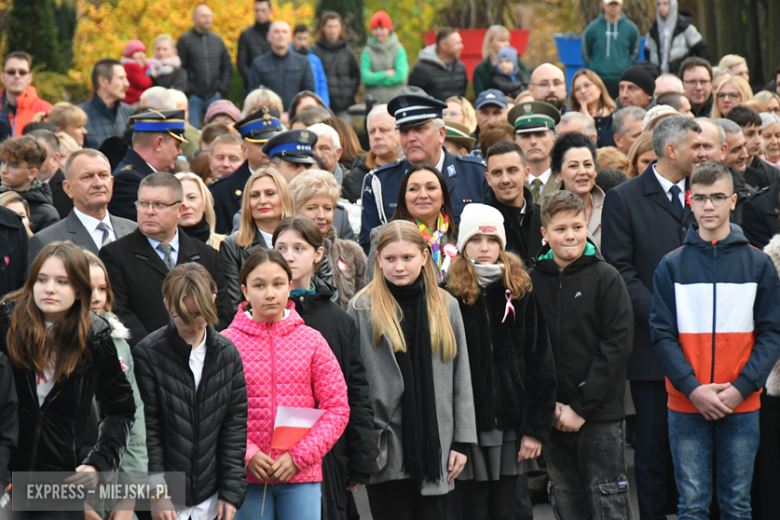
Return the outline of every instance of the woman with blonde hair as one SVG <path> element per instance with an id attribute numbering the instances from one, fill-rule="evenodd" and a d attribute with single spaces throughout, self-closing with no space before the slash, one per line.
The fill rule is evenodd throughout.
<path id="1" fill-rule="evenodd" d="M 729 54 L 724 56 L 723 56 L 717 66 L 730 70 L 729 71 L 733 74 L 742 78 L 747 82 L 750 82 L 749 69 L 745 58 L 735 54 Z"/>
<path id="2" fill-rule="evenodd" d="M 614 145 L 612 126 L 612 115 L 616 107 L 616 102 L 612 99 L 599 75 L 589 69 L 582 69 L 575 74 L 572 81 L 571 107 L 572 111 L 580 112 L 594 119 L 598 138 L 597 147 Z"/>
<path id="3" fill-rule="evenodd" d="M 69 135 L 80 147 L 84 145 L 84 137 L 88 132 L 85 126 L 88 120 L 87 114 L 79 107 L 67 102 L 59 102 L 53 106 L 47 115 L 47 121 L 56 126 L 58 131 Z"/>
<path id="4" fill-rule="evenodd" d="M 29 218 L 30 212 L 29 203 L 18 193 L 14 191 L 6 191 L 0 195 L 0 205 L 16 213 L 21 218 L 26 230 L 28 236 L 34 236 L 29 226 Z"/>
<path id="5" fill-rule="evenodd" d="M 466 445 L 478 443 L 468 352 L 461 313 L 457 301 L 437 285 L 437 278 L 428 248 L 417 226 L 407 220 L 389 222 L 379 238 L 374 264 L 377 276 L 350 301 L 347 311 L 357 325 L 372 405 L 374 410 L 374 430 L 378 434 L 380 451 L 378 471 L 371 476 L 367 491 L 372 516 L 376 520 L 443 520 L 448 517 L 448 493 L 454 489 L 455 481 L 467 462 Z"/>
<path id="6" fill-rule="evenodd" d="M 498 62 L 498 52 L 502 49 L 511 45 L 511 35 L 509 31 L 506 27 L 499 25 L 492 25 L 487 31 L 483 40 L 482 55 L 483 61 L 478 64 L 474 70 L 473 76 L 474 96 L 478 96 L 483 91 L 492 87 L 492 74 Z M 518 79 L 522 78 L 523 85 L 528 85 L 530 81 L 530 72 L 518 54 L 517 60 L 518 72 Z"/>
<path id="7" fill-rule="evenodd" d="M 70 155 L 82 148 L 71 135 L 64 132 L 58 131 L 56 135 L 60 143 L 60 169 L 64 169 L 65 163 Z"/>
<path id="8" fill-rule="evenodd" d="M 243 191 L 240 228 L 221 242 L 220 254 L 228 292 L 234 309 L 244 300 L 241 288 L 239 273 L 246 260 L 254 250 L 271 248 L 273 234 L 278 224 L 284 219 L 294 214 L 292 197 L 286 181 L 276 169 L 264 168 L 255 172 L 248 180 Z"/>
<path id="9" fill-rule="evenodd" d="M 746 80 L 739 76 L 731 74 L 728 78 L 719 83 L 713 92 L 714 100 L 711 117 L 714 120 L 722 117 L 726 117 L 732 108 L 740 105 L 746 101 L 753 99 L 752 89 Z"/>
<path id="10" fill-rule="evenodd" d="M 657 159 L 655 152 L 652 145 L 652 132 L 643 132 L 636 140 L 630 149 L 627 155 L 629 162 L 629 171 L 626 173 L 629 178 L 632 178 L 642 174 L 652 161 Z"/>
<path id="11" fill-rule="evenodd" d="M 445 100 L 448 106 L 443 115 L 444 119 L 454 121 L 462 124 L 468 127 L 471 134 L 477 129 L 476 113 L 472 104 L 465 98 L 461 96 L 453 96 Z"/>
<path id="12" fill-rule="evenodd" d="M 362 249 L 355 241 L 338 238 L 333 222 L 339 196 L 339 188 L 332 174 L 321 170 L 307 170 L 295 177 L 289 185 L 293 200 L 293 206 L 297 214 L 309 217 L 317 224 L 324 238 L 324 254 L 329 266 L 337 266 L 337 269 L 328 269 L 329 273 L 322 273 L 318 271 L 317 276 L 337 289 L 338 297 L 337 303 L 345 310 L 350 299 L 366 285 L 367 258 Z M 326 274 L 332 275 L 328 281 Z"/>
<path id="13" fill-rule="evenodd" d="M 262 86 L 248 93 L 244 101 L 241 117 L 245 118 L 261 109 L 263 107 L 267 107 L 275 109 L 280 114 L 284 113 L 284 108 L 282 100 L 274 91 Z"/>
<path id="14" fill-rule="evenodd" d="M 174 175 L 181 181 L 184 194 L 183 200 L 181 205 L 182 211 L 179 218 L 179 225 L 186 234 L 218 250 L 226 236 L 215 233 L 216 217 L 214 209 L 214 202 L 212 194 L 198 174 L 191 172 L 181 172 Z"/>
<path id="15" fill-rule="evenodd" d="M 597 172 L 600 172 L 605 169 L 615 169 L 623 172 L 628 176 L 631 168 L 631 164 L 627 156 L 618 149 L 612 146 L 597 148 Z"/>
<path id="16" fill-rule="evenodd" d="M 769 91 L 763 90 L 754 95 L 754 100 L 762 102 L 767 108 L 769 112 L 776 114 L 780 114 L 780 97 L 777 93 Z"/>

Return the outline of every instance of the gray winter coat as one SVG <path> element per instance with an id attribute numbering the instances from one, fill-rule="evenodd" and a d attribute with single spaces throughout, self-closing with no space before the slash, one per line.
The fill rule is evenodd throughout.
<path id="1" fill-rule="evenodd" d="M 384 470 L 371 476 L 369 485 L 378 483 L 411 478 L 403 469 L 402 414 L 401 403 L 404 388 L 402 377 L 392 346 L 384 335 L 378 346 L 374 346 L 371 311 L 365 294 L 354 297 L 346 310 L 357 322 L 362 354 L 366 370 L 366 377 L 369 382 L 369 393 L 374 412 L 374 424 L 376 438 L 389 422 L 386 434 L 388 441 L 388 463 Z M 433 357 L 433 374 L 436 410 L 442 458 L 442 478 L 436 482 L 424 481 L 421 494 L 426 496 L 443 495 L 454 490 L 454 482 L 447 483 L 447 470 L 449 454 L 453 443 L 477 444 L 477 436 L 469 360 L 463 323 L 458 304 L 454 297 L 440 289 L 445 294 L 448 305 L 448 316 L 457 342 L 457 355 L 445 363 L 439 355 Z"/>

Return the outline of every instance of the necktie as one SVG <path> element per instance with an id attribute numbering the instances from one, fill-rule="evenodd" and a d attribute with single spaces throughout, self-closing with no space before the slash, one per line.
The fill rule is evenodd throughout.
<path id="1" fill-rule="evenodd" d="M 170 244 L 161 243 L 155 248 L 164 253 L 163 260 L 167 267 L 170 272 L 175 266 L 171 253 L 173 248 Z"/>
<path id="2" fill-rule="evenodd" d="M 532 192 L 533 198 L 535 203 L 538 203 L 541 194 L 541 190 L 542 182 L 539 178 L 535 179 L 531 182 L 532 188 Z"/>
<path id="3" fill-rule="evenodd" d="M 674 207 L 677 211 L 681 218 L 682 217 L 684 209 L 679 197 L 681 190 L 678 185 L 674 185 L 669 189 L 669 193 L 673 196 L 671 202 Z"/>
<path id="4" fill-rule="evenodd" d="M 100 222 L 97 227 L 97 229 L 103 232 L 102 242 L 101 243 L 101 247 L 102 247 L 112 242 L 113 240 L 111 237 L 111 230 L 108 225 L 104 222 Z"/>

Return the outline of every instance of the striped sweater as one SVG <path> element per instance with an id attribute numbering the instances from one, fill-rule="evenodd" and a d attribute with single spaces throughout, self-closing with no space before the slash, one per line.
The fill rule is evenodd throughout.
<path id="1" fill-rule="evenodd" d="M 751 412 L 760 408 L 759 395 L 770 371 L 780 355 L 780 278 L 769 256 L 750 245 L 739 227 L 732 223 L 730 235 L 725 239 L 714 243 L 703 241 L 695 228 L 690 230 L 682 247 L 666 255 L 655 272 L 653 300 L 650 317 L 651 336 L 654 352 L 667 377 L 668 408 L 683 413 L 699 413 L 688 397 L 701 384 L 730 383 L 737 388 L 745 399 L 734 412 Z"/>

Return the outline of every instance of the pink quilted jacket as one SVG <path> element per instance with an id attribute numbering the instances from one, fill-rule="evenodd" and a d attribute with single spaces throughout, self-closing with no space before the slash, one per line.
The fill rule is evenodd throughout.
<path id="1" fill-rule="evenodd" d="M 327 343 L 320 333 L 306 325 L 295 310 L 294 303 L 289 301 L 287 307 L 290 313 L 286 319 L 269 324 L 255 321 L 245 314 L 246 301 L 241 304 L 232 323 L 222 334 L 233 342 L 239 350 L 244 365 L 248 400 L 248 432 L 245 462 L 249 462 L 260 449 L 275 460 L 285 452 L 278 450 L 269 451 L 277 406 L 324 409 L 326 411 L 310 432 L 289 451 L 293 461 L 300 470 L 289 482 L 294 483 L 322 481 L 322 459 L 343 433 L 349 418 L 347 387 L 338 363 Z M 248 472 L 247 477 L 249 483 L 261 483 Z"/>

